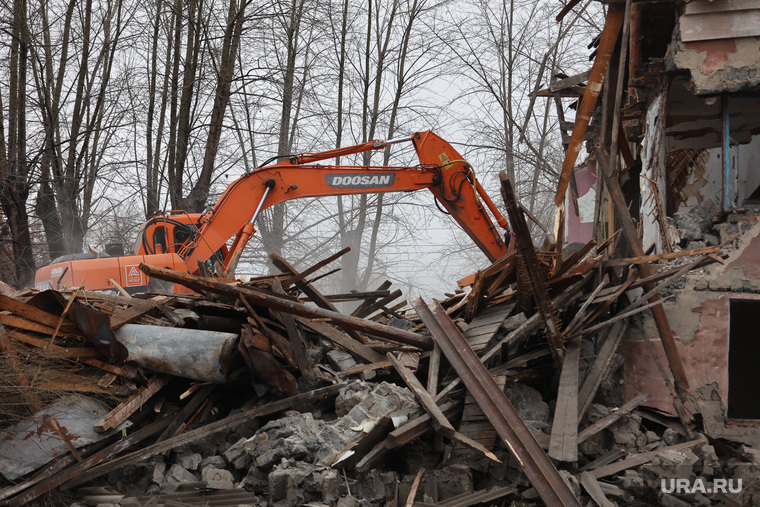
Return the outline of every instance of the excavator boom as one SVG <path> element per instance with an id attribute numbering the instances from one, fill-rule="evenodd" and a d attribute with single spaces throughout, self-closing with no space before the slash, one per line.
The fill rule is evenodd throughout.
<path id="1" fill-rule="evenodd" d="M 427 188 L 433 193 L 440 204 L 481 249 L 492 262 L 509 253 L 509 249 L 499 229 L 508 230 L 507 222 L 476 180 L 472 168 L 450 144 L 431 132 L 421 132 L 403 140 L 377 141 L 317 154 L 303 154 L 270 166 L 259 168 L 241 177 L 230 185 L 211 211 L 202 217 L 197 241 L 179 253 L 184 257 L 190 271 L 195 271 L 198 261 L 204 262 L 234 237 L 228 258 L 236 259 L 250 236 L 251 223 L 260 210 L 288 200 L 306 197 L 368 193 L 411 191 Z M 412 141 L 421 165 L 411 167 L 314 165 L 316 161 L 383 148 L 389 144 L 403 141 Z"/>

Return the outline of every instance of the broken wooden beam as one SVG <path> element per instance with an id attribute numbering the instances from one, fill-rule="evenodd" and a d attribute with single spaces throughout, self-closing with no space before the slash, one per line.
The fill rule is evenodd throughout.
<path id="1" fill-rule="evenodd" d="M 293 349 L 293 358 L 301 374 L 308 379 L 313 379 L 314 377 L 312 366 L 308 358 L 305 340 L 296 324 L 294 317 L 288 313 L 282 313 L 276 312 L 275 317 L 279 318 L 285 326 L 287 334 Z M 272 288 L 275 293 L 284 294 L 283 288 L 278 279 L 272 282 Z"/>
<path id="2" fill-rule="evenodd" d="M 622 225 L 623 232 L 633 253 L 637 258 L 645 255 L 638 236 L 638 230 L 631 216 L 617 178 L 608 162 L 608 158 L 604 152 L 597 149 L 597 160 L 611 199 Z M 668 318 L 662 305 L 655 305 L 652 310 L 656 326 L 660 335 L 674 381 L 676 390 L 681 400 L 685 402 L 689 395 L 689 384 Z M 637 265 L 641 277 L 646 278 L 652 275 L 652 268 L 645 262 Z M 644 284 L 645 292 L 653 291 L 654 283 Z M 661 298 L 655 293 L 650 297 L 650 302 L 655 303 Z"/>
<path id="3" fill-rule="evenodd" d="M 578 461 L 578 419 L 577 415 L 578 403 L 579 372 L 578 368 L 580 353 L 580 338 L 574 338 L 568 342 L 561 372 L 560 379 L 548 453 L 549 456 L 560 461 L 573 462 Z"/>
<path id="4" fill-rule="evenodd" d="M 504 394 L 498 387 L 480 360 L 470 348 L 459 330 L 446 314 L 445 310 L 436 301 L 433 311 L 420 299 L 413 303 L 414 308 L 423 320 L 437 343 L 466 386 L 501 437 L 505 441 L 528 478 L 548 506 L 581 506 L 578 501 Z"/>
<path id="5" fill-rule="evenodd" d="M 104 432 L 116 428 L 135 412 L 141 408 L 145 402 L 161 389 L 169 383 L 171 377 L 167 375 L 157 375 L 149 380 L 148 383 L 115 408 L 94 425 L 94 429 L 99 432 Z"/>
<path id="6" fill-rule="evenodd" d="M 608 427 L 624 416 L 631 412 L 651 397 L 648 393 L 644 393 L 627 402 L 616 410 L 605 417 L 597 421 L 578 433 L 577 442 L 579 444 L 604 429 Z"/>
<path id="7" fill-rule="evenodd" d="M 538 311 L 545 323 L 547 334 L 555 362 L 559 365 L 562 355 L 563 345 L 559 322 L 550 301 L 543 274 L 538 269 L 539 263 L 536 253 L 524 216 L 518 206 L 511 183 L 506 172 L 502 171 L 499 176 L 501 181 L 501 190 L 507 210 L 515 239 L 517 243 L 518 256 L 523 261 L 521 265 L 527 273 L 531 289 Z"/>
<path id="8" fill-rule="evenodd" d="M 616 323 L 610 331 L 593 363 L 587 372 L 585 378 L 578 395 L 578 424 L 592 402 L 606 372 L 609 367 L 616 352 L 621 342 L 628 325 L 627 319 Z"/>
<path id="9" fill-rule="evenodd" d="M 618 267 L 648 263 L 664 260 L 670 260 L 678 258 L 701 255 L 711 254 L 717 252 L 721 249 L 720 245 L 706 247 L 677 252 L 666 253 L 640 256 L 629 258 L 625 258 L 611 259 L 603 262 L 603 267 Z"/>
<path id="10" fill-rule="evenodd" d="M 365 332 L 378 338 L 408 344 L 424 349 L 432 349 L 432 342 L 430 338 L 400 329 L 353 317 L 321 308 L 314 308 L 279 297 L 273 296 L 251 288 L 242 286 L 235 286 L 211 279 L 178 272 L 165 268 L 141 264 L 140 269 L 150 276 L 184 285 L 192 289 L 196 288 L 228 296 L 235 299 L 242 295 L 247 298 L 252 305 L 258 305 L 308 318 L 326 319 L 344 328 Z"/>
<path id="11" fill-rule="evenodd" d="M 616 4 L 611 4 L 609 8 L 594 62 L 588 79 L 588 83 L 579 105 L 571 138 L 564 160 L 554 201 L 558 207 L 563 202 L 571 174 L 583 143 L 583 139 L 585 135 L 603 85 L 606 73 L 622 27 L 625 9 L 624 5 Z"/>
<path id="12" fill-rule="evenodd" d="M 288 278 L 285 279 L 282 283 L 283 288 L 286 288 L 300 281 L 303 281 L 308 276 L 314 273 L 325 266 L 336 260 L 350 251 L 350 247 L 347 247 L 323 260 L 318 262 L 307 269 L 297 274 L 293 274 Z"/>

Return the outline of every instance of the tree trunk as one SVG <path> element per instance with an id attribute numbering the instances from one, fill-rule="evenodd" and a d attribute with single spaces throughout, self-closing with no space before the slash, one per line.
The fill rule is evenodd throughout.
<path id="1" fill-rule="evenodd" d="M 242 1 L 239 8 L 235 0 L 230 0 L 221 58 L 217 72 L 217 84 L 209 131 L 201 174 L 194 187 L 186 199 L 188 212 L 202 212 L 208 198 L 215 160 L 223 128 L 223 121 L 229 99 L 231 82 L 234 75 L 235 62 L 241 37 L 246 1 Z"/>
<path id="2" fill-rule="evenodd" d="M 35 265 L 32 248 L 26 204 L 29 192 L 26 146 L 26 98 L 28 47 L 27 8 L 25 0 L 15 0 L 14 5 L 10 64 L 9 103 L 9 129 L 7 143 L 5 135 L 2 103 L 0 103 L 0 201 L 10 230 L 13 256 L 15 263 L 15 279 L 11 281 L 18 287 L 31 285 L 34 279 Z"/>

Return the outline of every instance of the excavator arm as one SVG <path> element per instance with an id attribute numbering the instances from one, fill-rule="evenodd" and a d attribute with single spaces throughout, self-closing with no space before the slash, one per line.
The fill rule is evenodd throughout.
<path id="1" fill-rule="evenodd" d="M 157 281 L 146 278 L 138 268 L 140 262 L 198 273 L 204 265 L 226 275 L 233 272 L 243 250 L 254 231 L 254 222 L 260 211 L 283 201 L 305 197 L 387 192 L 415 191 L 426 188 L 432 192 L 439 203 L 493 262 L 510 252 L 499 228 L 508 231 L 506 220 L 480 186 L 471 167 L 451 145 L 431 132 L 420 132 L 406 138 L 387 141 L 374 141 L 353 146 L 314 154 L 301 154 L 275 164 L 261 167 L 244 175 L 232 183 L 209 212 L 204 214 L 191 214 L 181 211 L 173 211 L 156 215 L 143 225 L 138 235 L 132 255 L 116 257 L 82 259 L 79 255 L 60 258 L 37 271 L 35 285 L 39 288 L 83 285 L 87 290 L 109 290 L 120 284 L 128 293 L 168 289 L 152 287 Z M 384 148 L 390 144 L 412 141 L 421 164 L 411 167 L 391 167 L 318 165 L 320 161 Z M 174 286 L 173 292 L 188 291 L 183 286 Z"/>
<path id="2" fill-rule="evenodd" d="M 437 135 L 428 131 L 416 133 L 409 138 L 386 141 L 374 141 L 353 146 L 314 154 L 302 154 L 269 166 L 259 168 L 244 175 L 229 186 L 211 211 L 199 217 L 196 232 L 177 252 L 184 258 L 189 272 L 197 272 L 199 264 L 216 257 L 225 272 L 233 270 L 246 244 L 254 231 L 253 223 L 260 211 L 287 200 L 308 197 L 387 192 L 416 191 L 427 187 L 440 203 L 492 262 L 508 254 L 509 248 L 498 228 L 508 231 L 507 222 L 477 181 L 471 167 L 451 145 Z M 383 148 L 389 145 L 406 141 L 412 141 L 421 165 L 412 167 L 320 165 L 315 162 Z M 234 237 L 229 249 L 226 243 Z"/>

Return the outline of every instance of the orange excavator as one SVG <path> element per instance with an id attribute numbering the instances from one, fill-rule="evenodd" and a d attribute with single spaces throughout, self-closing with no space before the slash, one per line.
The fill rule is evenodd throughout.
<path id="1" fill-rule="evenodd" d="M 81 285 L 88 290 L 114 290 L 113 280 L 130 293 L 150 291 L 148 277 L 138 269 L 140 262 L 194 274 L 207 271 L 229 276 L 233 272 L 248 241 L 254 232 L 254 221 L 262 210 L 284 201 L 306 197 L 386 192 L 413 191 L 426 188 L 432 192 L 438 202 L 493 262 L 510 252 L 510 245 L 507 221 L 482 188 L 470 166 L 450 144 L 430 131 L 415 133 L 410 137 L 388 140 L 379 140 L 317 153 L 304 153 L 271 165 L 266 164 L 242 176 L 230 184 L 211 211 L 205 213 L 167 212 L 155 215 L 141 227 L 133 249 L 133 255 L 82 259 L 82 254 L 56 259 L 52 264 L 37 270 L 35 287 L 42 289 Z M 411 167 L 320 165 L 321 161 L 384 148 L 393 144 L 410 141 L 414 146 L 421 164 Z M 188 292 L 183 286 L 173 286 L 174 292 Z M 160 287 L 160 291 L 171 291 L 172 287 Z M 504 236 L 497 226 L 505 231 Z"/>

